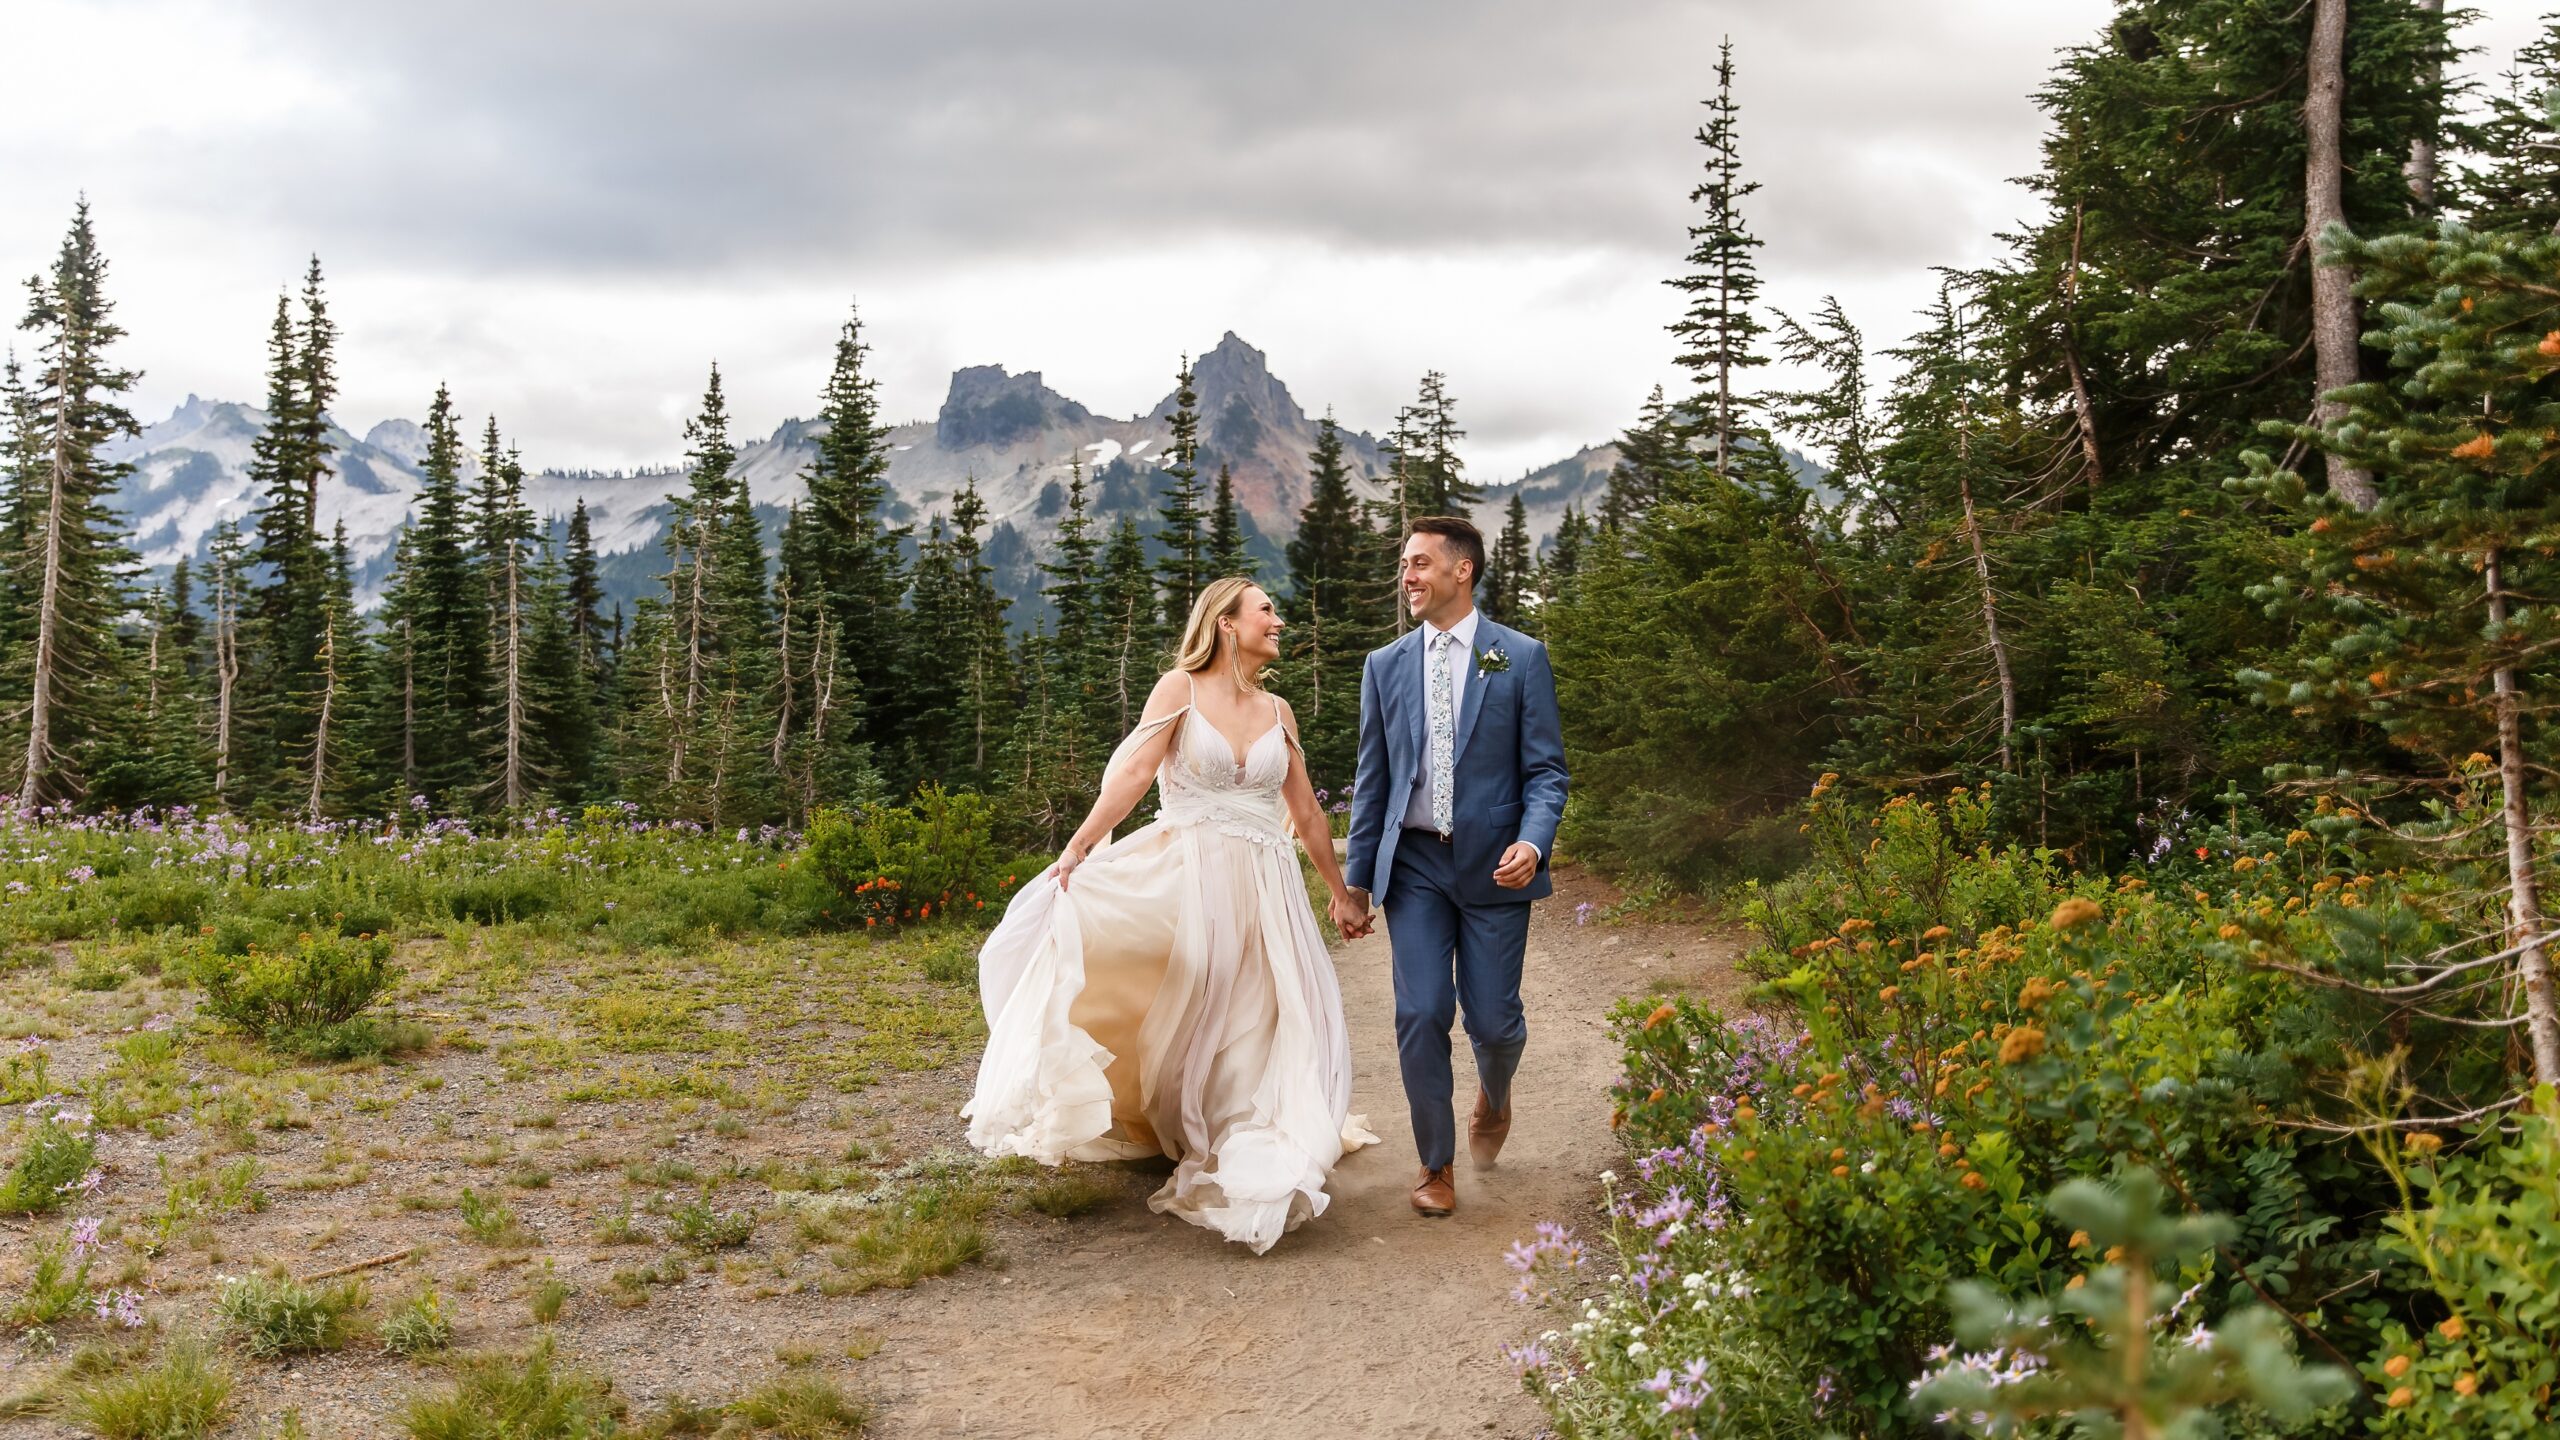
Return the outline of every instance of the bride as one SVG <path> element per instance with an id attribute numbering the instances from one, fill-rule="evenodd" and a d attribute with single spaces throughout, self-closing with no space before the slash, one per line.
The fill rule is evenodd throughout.
<path id="1" fill-rule="evenodd" d="M 1021 890 L 980 952 L 980 986 L 990 1032 L 966 1115 L 971 1144 L 988 1156 L 1024 1155 L 1042 1163 L 1169 1156 L 1177 1165 L 1149 1205 L 1265 1253 L 1285 1231 L 1325 1211 L 1327 1175 L 1344 1153 L 1377 1140 L 1349 1110 L 1350 1060 L 1336 977 L 1310 905 L 1291 832 L 1305 838 L 1339 924 L 1354 938 L 1370 927 L 1366 909 L 1347 891 L 1286 703 L 1260 687 L 1259 673 L 1277 657 L 1282 623 L 1270 598 L 1249 580 L 1227 577 L 1207 586 L 1191 610 L 1173 670 L 1158 680 L 1139 724 L 1112 755 L 1095 804 L 1054 865 Z M 1157 819 L 1121 840 L 1109 838 L 1153 782 L 1160 795 Z"/>

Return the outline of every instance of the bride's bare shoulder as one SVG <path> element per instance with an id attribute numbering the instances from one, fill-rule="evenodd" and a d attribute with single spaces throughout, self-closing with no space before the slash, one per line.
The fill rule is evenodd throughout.
<path id="1" fill-rule="evenodd" d="M 1152 690 L 1144 708 L 1147 718 L 1160 718 L 1191 703 L 1193 686 L 1189 675 L 1179 670 L 1168 670 L 1161 675 Z"/>

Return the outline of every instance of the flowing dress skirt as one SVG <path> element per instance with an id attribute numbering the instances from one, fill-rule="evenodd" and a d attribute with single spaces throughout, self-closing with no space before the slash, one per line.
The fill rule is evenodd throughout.
<path id="1" fill-rule="evenodd" d="M 1261 1252 L 1328 1205 L 1325 1181 L 1345 1152 L 1378 1139 L 1351 1113 L 1349 1049 L 1335 976 L 1291 840 L 1273 827 L 1207 812 L 1186 823 L 1163 818 L 1090 854 L 1062 890 L 1051 867 L 1018 894 L 980 952 L 980 982 L 990 1035 L 967 1116 L 971 1143 L 989 1156 L 1023 1155 L 1042 1163 L 1169 1156 L 1177 1167 L 1149 1204 Z"/>

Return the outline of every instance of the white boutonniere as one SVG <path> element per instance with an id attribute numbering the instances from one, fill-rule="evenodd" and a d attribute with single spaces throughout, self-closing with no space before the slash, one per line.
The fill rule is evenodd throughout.
<path id="1" fill-rule="evenodd" d="M 1480 677 L 1505 672 L 1510 666 L 1509 656 L 1498 646 L 1476 651 L 1477 673 Z"/>

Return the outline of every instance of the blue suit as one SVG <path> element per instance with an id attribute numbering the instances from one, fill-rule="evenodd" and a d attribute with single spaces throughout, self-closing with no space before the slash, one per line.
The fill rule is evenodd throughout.
<path id="1" fill-rule="evenodd" d="M 1367 657 L 1362 686 L 1359 742 L 1346 867 L 1347 884 L 1368 891 L 1386 917 L 1391 945 L 1399 1058 L 1421 1162 L 1432 1170 L 1451 1164 L 1456 1143 L 1449 1029 L 1462 1010 L 1483 1086 L 1497 1111 L 1508 1111 L 1510 1082 L 1527 1036 L 1519 988 L 1531 903 L 1553 891 L 1549 864 L 1569 787 L 1552 672 L 1544 644 L 1487 618 L 1479 619 L 1473 660 L 1458 655 L 1452 678 L 1464 688 L 1457 705 L 1450 840 L 1402 828 L 1418 787 L 1429 786 L 1421 627 Z M 1506 849 L 1524 839 L 1543 857 L 1528 887 L 1506 890 L 1491 879 Z M 1497 652 L 1509 663 L 1489 670 L 1485 658 Z"/>

